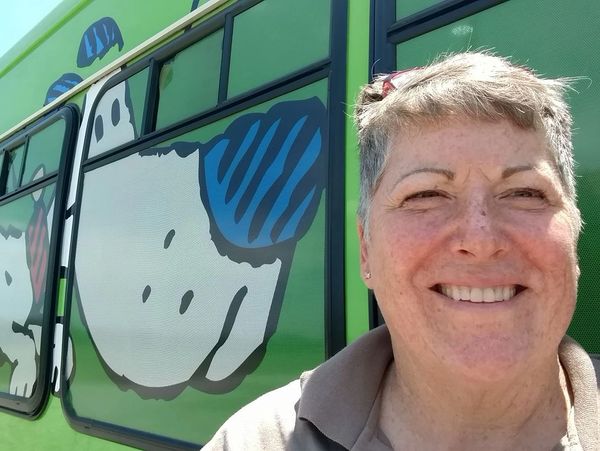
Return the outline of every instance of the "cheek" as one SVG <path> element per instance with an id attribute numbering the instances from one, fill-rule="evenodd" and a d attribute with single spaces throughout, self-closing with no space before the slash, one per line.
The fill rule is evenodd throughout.
<path id="1" fill-rule="evenodd" d="M 536 266 L 540 266 L 549 272 L 558 272 L 570 276 L 576 272 L 577 259 L 576 254 L 576 244 L 573 233 L 571 222 L 568 218 L 562 215 L 557 215 L 546 223 L 536 225 L 534 221 L 530 222 L 531 226 L 527 229 L 527 233 L 521 233 L 520 243 L 524 249 L 528 250 L 529 255 L 535 260 Z"/>
<path id="2" fill-rule="evenodd" d="M 389 220 L 384 223 L 380 222 L 378 227 L 372 229 L 369 257 L 370 267 L 372 271 L 372 287 L 384 312 L 385 310 L 394 311 L 402 310 L 404 317 L 406 312 L 415 310 L 417 306 L 415 302 L 416 291 L 420 286 L 419 280 L 425 267 L 428 273 L 431 267 L 428 263 L 441 247 L 438 237 L 439 226 L 435 221 L 419 219 L 408 220 L 404 217 L 402 221 Z"/>
<path id="3" fill-rule="evenodd" d="M 408 220 L 398 221 L 390 220 L 373 231 L 372 240 L 375 251 L 372 255 L 372 262 L 386 272 L 392 272 L 401 273 L 409 271 L 428 253 L 435 236 L 436 226 L 430 223 Z"/>
<path id="4" fill-rule="evenodd" d="M 525 254 L 527 260 L 526 265 L 535 270 L 535 289 L 538 293 L 540 303 L 535 306 L 539 309 L 537 315 L 541 312 L 546 321 L 551 323 L 547 330 L 559 330 L 564 332 L 570 322 L 576 304 L 578 270 L 577 266 L 576 245 L 573 235 L 570 218 L 557 215 L 543 227 L 532 227 L 527 234 L 522 234 L 518 244 Z"/>

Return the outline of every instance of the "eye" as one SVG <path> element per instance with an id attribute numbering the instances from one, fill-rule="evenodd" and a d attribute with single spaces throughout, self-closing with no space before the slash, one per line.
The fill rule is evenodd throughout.
<path id="1" fill-rule="evenodd" d="M 500 195 L 500 199 L 507 201 L 512 205 L 518 208 L 533 209 L 537 209 L 545 207 L 548 203 L 548 198 L 545 192 L 539 189 L 533 188 L 516 188 L 507 191 Z"/>
<path id="2" fill-rule="evenodd" d="M 540 190 L 532 188 L 517 188 L 508 191 L 500 197 L 503 198 L 513 198 L 534 199 L 546 199 L 546 196 L 544 192 Z"/>
<path id="3" fill-rule="evenodd" d="M 111 119 L 112 125 L 116 127 L 120 120 L 120 104 L 118 99 L 114 99 L 111 109 Z"/>
<path id="4" fill-rule="evenodd" d="M 434 190 L 423 190 L 407 195 L 402 202 L 400 206 L 401 207 L 409 209 L 421 210 L 425 210 L 436 207 L 443 201 L 449 197 L 445 192 Z"/>
<path id="5" fill-rule="evenodd" d="M 102 138 L 104 134 L 103 125 L 103 119 L 101 115 L 98 115 L 95 120 L 94 132 L 95 132 L 96 137 L 96 141 L 99 142 Z"/>
<path id="6" fill-rule="evenodd" d="M 410 195 L 405 198 L 404 202 L 414 200 L 418 200 L 439 197 L 445 197 L 443 194 L 437 191 L 431 190 L 424 190 L 426 191 L 421 191 Z"/>

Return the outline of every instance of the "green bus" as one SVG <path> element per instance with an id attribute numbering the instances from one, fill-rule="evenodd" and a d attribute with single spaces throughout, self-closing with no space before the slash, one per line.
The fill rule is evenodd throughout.
<path id="1" fill-rule="evenodd" d="M 236 0 L 64 0 L 0 59 L 0 367 L 0 429 L 4 449 L 198 449 L 229 415 L 259 395 L 294 379 L 304 370 L 316 366 L 382 320 L 373 298 L 360 281 L 355 214 L 358 201 L 358 156 L 350 111 L 359 88 L 376 74 L 423 65 L 441 53 L 486 48 L 551 76 L 578 77 L 569 98 L 574 117 L 579 200 L 585 225 L 580 242 L 581 277 L 577 310 L 569 331 L 590 353 L 600 353 L 599 319 L 600 265 L 596 249 L 600 239 L 600 111 L 600 54 L 595 47 L 600 37 L 600 4 L 591 1 L 529 0 Z"/>

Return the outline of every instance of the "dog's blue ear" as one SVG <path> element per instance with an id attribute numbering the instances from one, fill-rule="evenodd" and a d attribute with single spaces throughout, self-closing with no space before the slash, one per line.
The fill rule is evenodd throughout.
<path id="1" fill-rule="evenodd" d="M 102 59 L 113 46 L 118 46 L 119 51 L 122 50 L 124 43 L 120 29 L 114 19 L 110 17 L 104 17 L 91 25 L 84 33 L 81 39 L 77 57 L 77 63 L 78 67 L 86 67 L 92 64 L 97 58 Z"/>
<path id="2" fill-rule="evenodd" d="M 44 105 L 45 105 L 53 101 L 61 95 L 68 91 L 83 80 L 78 74 L 72 73 L 65 73 L 54 82 L 50 86 L 46 94 Z"/>
<path id="3" fill-rule="evenodd" d="M 283 102 L 272 107 L 268 112 L 248 114 L 237 119 L 220 135 L 200 147 L 200 178 L 202 197 L 212 223 L 211 230 L 217 229 L 224 240 L 239 248 L 252 249 L 263 248 L 287 242 L 294 244 L 306 233 L 315 216 L 326 179 L 326 108 L 317 97 L 306 100 Z"/>

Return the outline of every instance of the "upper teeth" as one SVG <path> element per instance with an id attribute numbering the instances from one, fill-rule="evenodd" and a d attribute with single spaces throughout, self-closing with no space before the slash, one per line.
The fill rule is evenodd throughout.
<path id="1" fill-rule="evenodd" d="M 448 297 L 458 301 L 459 300 L 474 302 L 497 302 L 510 299 L 515 295 L 516 289 L 515 285 L 507 286 L 485 287 L 481 288 L 477 287 L 458 286 L 450 285 L 440 285 L 441 292 Z"/>

